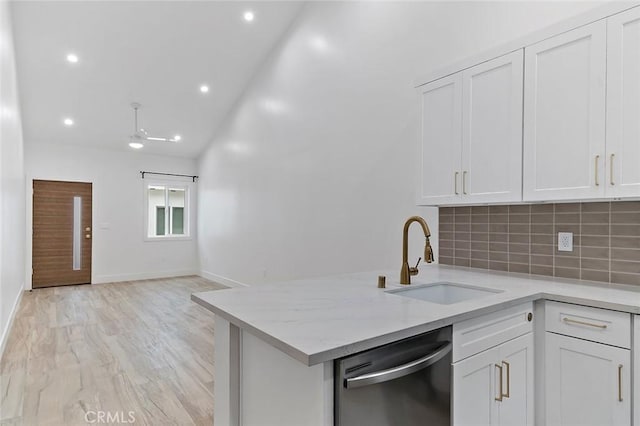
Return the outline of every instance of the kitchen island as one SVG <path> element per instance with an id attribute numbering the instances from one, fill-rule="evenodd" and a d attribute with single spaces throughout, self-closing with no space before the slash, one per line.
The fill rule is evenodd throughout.
<path id="1" fill-rule="evenodd" d="M 214 416 L 216 424 L 230 425 L 277 424 L 333 425 L 333 361 L 339 358 L 528 302 L 547 300 L 579 304 L 640 315 L 640 293 L 636 288 L 516 274 L 500 273 L 427 264 L 413 280 L 412 287 L 439 282 L 451 282 L 499 291 L 476 298 L 447 305 L 418 300 L 393 293 L 394 289 L 407 287 L 398 285 L 398 271 L 377 271 L 194 294 L 193 300 L 215 313 L 215 403 Z M 387 276 L 387 289 L 377 289 L 377 278 L 380 274 Z"/>

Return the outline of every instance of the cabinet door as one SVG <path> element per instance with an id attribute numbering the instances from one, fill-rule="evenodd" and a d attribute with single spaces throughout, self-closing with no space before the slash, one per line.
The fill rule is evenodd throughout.
<path id="1" fill-rule="evenodd" d="M 500 358 L 503 365 L 503 388 L 506 395 L 499 406 L 500 424 L 505 426 L 514 425 L 534 425 L 534 342 L 533 333 L 529 333 L 505 343 L 500 346 Z"/>
<path id="2" fill-rule="evenodd" d="M 456 426 L 471 425 L 499 425 L 498 412 L 498 405 L 499 391 L 498 386 L 500 375 L 499 369 L 496 363 L 500 357 L 499 348 L 493 348 L 453 364 L 453 375 L 452 424 Z"/>
<path id="3" fill-rule="evenodd" d="M 636 197 L 640 196 L 640 129 L 640 8 L 635 8 L 608 19 L 607 50 L 607 165 L 610 169 L 607 174 L 607 195 L 615 197 L 631 196 Z"/>
<path id="4" fill-rule="evenodd" d="M 462 190 L 464 202 L 522 202 L 522 127 L 523 51 L 519 50 L 512 53 L 478 65 L 463 72 L 462 165 Z"/>
<path id="5" fill-rule="evenodd" d="M 525 48 L 524 131 L 524 160 L 523 197 L 525 201 L 603 198 L 605 185 L 605 87 L 606 65 L 606 22 L 602 20 L 559 35 Z"/>
<path id="6" fill-rule="evenodd" d="M 461 135 L 461 105 L 462 101 L 461 88 L 462 74 L 458 73 L 433 82 L 421 87 L 421 120 L 422 124 L 419 162 L 419 176 L 417 200 L 418 204 L 434 205 L 456 203 L 460 203 Z"/>
<path id="7" fill-rule="evenodd" d="M 632 381 L 634 388 L 634 401 L 632 405 L 633 407 L 634 413 L 633 417 L 635 426 L 640 426 L 640 315 L 634 315 L 634 345 L 633 349 L 634 363 L 634 376 Z"/>
<path id="8" fill-rule="evenodd" d="M 546 419 L 548 425 L 579 425 L 583 426 L 620 425 L 631 425 L 630 388 L 630 354 L 629 350 L 547 332 L 545 365 L 546 373 Z"/>

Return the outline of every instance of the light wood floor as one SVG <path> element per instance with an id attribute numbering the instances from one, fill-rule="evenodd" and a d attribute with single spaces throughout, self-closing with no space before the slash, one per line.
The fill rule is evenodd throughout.
<path id="1" fill-rule="evenodd" d="M 85 414 L 89 412 L 89 420 L 94 420 L 97 411 L 116 413 L 126 420 L 129 410 L 133 412 L 136 425 L 194 424 L 213 425 L 213 314 L 191 301 L 190 293 L 220 289 L 225 287 L 199 277 L 183 277 L 99 285 L 88 285 L 38 289 L 24 294 L 0 365 L 0 424 L 22 425 L 86 425 Z"/>

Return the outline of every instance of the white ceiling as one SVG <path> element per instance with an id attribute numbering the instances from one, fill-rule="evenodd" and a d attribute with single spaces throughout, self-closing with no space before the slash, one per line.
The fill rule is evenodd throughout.
<path id="1" fill-rule="evenodd" d="M 151 135 L 170 136 L 180 134 L 183 140 L 177 144 L 162 142 L 147 143 L 143 151 L 156 154 L 195 157 L 201 152 L 249 81 L 296 16 L 301 4 L 296 2 L 273 2 L 101 1 L 91 2 L 25 1 L 12 4 L 23 127 L 26 143 L 55 143 L 106 147 L 128 150 L 129 135 L 133 133 L 133 114 L 129 104 L 135 100 L 143 105 L 139 115 L 140 123 Z M 77 64 L 67 63 L 66 56 L 71 51 L 81 58 Z M 250 24 L 244 21 L 243 12 L 253 10 L 256 18 Z M 72 117 L 76 124 L 68 129 L 63 125 L 64 117 Z M 207 95 L 200 94 L 199 87 L 204 82 L 211 88 Z"/>

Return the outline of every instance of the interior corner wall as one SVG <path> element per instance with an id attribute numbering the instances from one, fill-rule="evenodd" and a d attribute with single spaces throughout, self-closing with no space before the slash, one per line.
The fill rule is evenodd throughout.
<path id="1" fill-rule="evenodd" d="M 312 2 L 307 4 L 285 37 L 263 65 L 200 160 L 199 215 L 208 219 L 199 221 L 199 252 L 203 275 L 225 281 L 252 284 L 278 280 L 387 268 L 399 269 L 401 262 L 401 237 L 404 220 L 415 213 L 424 216 L 430 224 L 436 256 L 438 220 L 435 208 L 415 207 L 415 172 L 419 126 L 418 98 L 413 85 L 414 79 L 454 62 L 489 49 L 595 7 L 595 2 Z M 417 226 L 412 231 L 410 254 L 412 262 L 421 254 L 423 239 Z"/>
<path id="2" fill-rule="evenodd" d="M 9 2 L 2 0 L 0 4 L 0 356 L 4 347 L 12 320 L 25 284 L 25 271 L 24 267 L 25 253 L 24 231 L 25 227 L 25 186 L 22 127 L 18 94 L 15 57 L 9 8 Z"/>
<path id="3" fill-rule="evenodd" d="M 197 274 L 199 270 L 197 253 L 196 214 L 197 184 L 186 178 L 179 178 L 180 185 L 186 184 L 190 189 L 190 218 L 191 238 L 187 240 L 150 241 L 146 238 L 145 217 L 145 183 L 161 183 L 167 180 L 149 175 L 141 180 L 140 170 L 192 175 L 198 173 L 195 159 L 152 155 L 134 151 L 120 151 L 89 147 L 37 144 L 31 144 L 27 141 L 25 145 L 25 159 L 27 182 L 27 264 L 30 269 L 31 255 L 31 235 L 32 207 L 31 192 L 33 179 L 89 182 L 93 184 L 92 284 Z M 27 287 L 32 286 L 28 276 Z"/>

